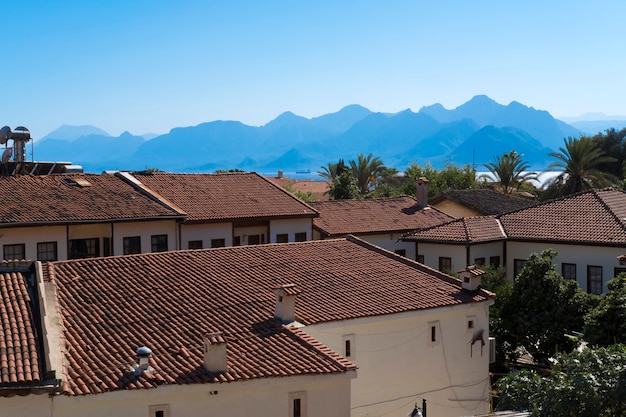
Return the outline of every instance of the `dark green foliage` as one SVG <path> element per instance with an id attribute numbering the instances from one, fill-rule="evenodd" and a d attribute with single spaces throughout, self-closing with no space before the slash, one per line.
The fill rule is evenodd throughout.
<path id="1" fill-rule="evenodd" d="M 588 348 L 565 355 L 558 355 L 556 365 L 550 375 L 543 378 L 529 371 L 525 371 L 500 379 L 496 386 L 501 395 L 497 408 L 501 410 L 510 409 L 531 411 L 533 416 L 558 417 L 609 417 L 626 416 L 626 345 L 613 345 L 605 348 L 592 349 Z"/>
<path id="2" fill-rule="evenodd" d="M 583 327 L 583 318 L 586 311 L 586 294 L 582 292 L 575 281 L 565 279 L 556 271 L 552 260 L 556 255 L 555 251 L 548 249 L 539 254 L 531 254 L 522 270 L 515 279 L 510 297 L 502 307 L 501 313 L 502 335 L 506 344 L 507 357 L 515 358 L 522 346 L 539 363 L 547 363 L 548 359 L 558 352 L 569 352 L 574 346 L 574 341 L 565 335 L 575 331 L 581 331 Z"/>
<path id="3" fill-rule="evenodd" d="M 584 339 L 593 346 L 606 346 L 617 343 L 626 343 L 626 274 L 622 274 L 607 283 L 608 293 L 604 294 L 600 297 L 598 305 L 594 308 L 585 316 Z"/>
<path id="4" fill-rule="evenodd" d="M 346 169 L 347 170 L 341 170 L 336 179 L 329 187 L 329 196 L 332 200 L 349 199 L 356 199 L 359 194 L 355 179 L 351 171 Z"/>
<path id="5" fill-rule="evenodd" d="M 503 306 L 509 302 L 512 290 L 512 284 L 507 280 L 505 267 L 490 267 L 480 266 L 486 272 L 481 278 L 481 287 L 496 294 L 495 303 L 489 308 L 489 323 L 490 335 L 496 338 L 496 363 L 489 366 L 493 372 L 502 372 L 506 369 L 505 365 L 507 352 L 504 343 L 506 338 L 502 320 L 502 312 Z"/>
<path id="6" fill-rule="evenodd" d="M 421 177 L 426 177 L 429 181 L 428 197 L 432 197 L 449 190 L 460 190 L 477 188 L 477 183 L 475 173 L 469 166 L 459 167 L 453 164 L 446 164 L 442 170 L 434 169 L 429 163 L 422 167 L 416 163 L 412 163 L 405 171 L 405 181 L 402 190 L 403 194 L 408 195 L 416 195 L 415 183 Z"/>
<path id="7" fill-rule="evenodd" d="M 376 186 L 378 182 L 379 176 L 385 167 L 382 161 L 379 157 L 374 157 L 371 153 L 366 156 L 362 154 L 357 155 L 357 159 L 349 162 L 351 172 L 355 180 L 360 196 L 365 196 L 371 192 Z"/>
<path id="8" fill-rule="evenodd" d="M 529 164 L 522 160 L 522 156 L 513 150 L 495 158 L 493 162 L 484 165 L 496 179 L 495 188 L 505 194 L 509 194 L 519 189 L 521 185 L 528 181 L 537 179 L 536 173 L 532 172 L 528 172 L 529 168 Z"/>

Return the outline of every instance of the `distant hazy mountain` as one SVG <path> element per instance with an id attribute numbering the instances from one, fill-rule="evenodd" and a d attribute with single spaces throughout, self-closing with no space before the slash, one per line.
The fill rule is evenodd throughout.
<path id="1" fill-rule="evenodd" d="M 105 136 L 110 136 L 108 133 L 96 127 L 87 125 L 78 126 L 62 125 L 62 126 L 43 137 L 38 140 L 48 139 L 67 140 L 72 140 L 77 139 L 84 136 L 94 135 Z"/>
<path id="2" fill-rule="evenodd" d="M 592 136 L 599 133 L 603 133 L 607 130 L 613 128 L 619 130 L 626 128 L 626 120 L 610 120 L 606 120 L 588 121 L 580 121 L 569 123 L 573 126 L 586 134 Z"/>
<path id="3" fill-rule="evenodd" d="M 476 96 L 459 107 L 449 110 L 439 104 L 423 107 L 417 114 L 409 109 L 393 114 L 376 113 L 358 105 L 349 105 L 336 112 L 309 119 L 286 111 L 262 127 L 249 126 L 236 121 L 214 121 L 188 127 L 178 127 L 165 134 L 150 139 L 125 133 L 115 138 L 96 128 L 63 126 L 40 140 L 35 147 L 35 159 L 45 161 L 68 161 L 81 165 L 89 172 L 100 172 L 106 170 L 140 170 L 151 168 L 177 172 L 212 172 L 218 169 L 240 169 L 265 173 L 305 171 L 318 172 L 320 167 L 343 158 L 347 162 L 361 153 L 379 155 L 385 164 L 401 171 L 414 162 L 423 165 L 429 162 L 437 168 L 449 162 L 460 165 L 473 164 L 480 170 L 482 165 L 505 152 L 516 150 L 536 170 L 542 170 L 549 162 L 547 154 L 562 145 L 565 137 L 580 135 L 581 129 L 554 118 L 547 112 L 513 102 L 505 106 L 485 96 Z M 79 129 L 88 129 L 85 134 L 81 134 Z"/>

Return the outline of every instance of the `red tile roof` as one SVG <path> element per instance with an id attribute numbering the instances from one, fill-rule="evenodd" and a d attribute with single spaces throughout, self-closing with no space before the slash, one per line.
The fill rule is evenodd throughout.
<path id="1" fill-rule="evenodd" d="M 5 388 L 29 386 L 43 381 L 44 369 L 42 361 L 41 350 L 36 323 L 39 318 L 35 316 L 31 299 L 27 289 L 26 277 L 20 272 L 2 272 L 0 276 L 0 384 Z"/>
<path id="2" fill-rule="evenodd" d="M 134 177 L 147 187 L 172 202 L 186 212 L 188 222 L 206 222 L 229 221 L 248 218 L 264 219 L 294 217 L 312 217 L 317 215 L 315 210 L 286 191 L 278 187 L 263 177 L 255 173 L 193 174 L 182 174 L 160 173 L 133 173 Z"/>
<path id="3" fill-rule="evenodd" d="M 326 237 L 337 237 L 349 234 L 369 234 L 407 231 L 439 224 L 452 220 L 454 218 L 433 207 L 419 208 L 415 199 L 409 195 L 389 198 L 356 200 L 337 200 L 322 202 L 312 202 L 308 204 L 320 212 L 319 218 L 314 219 L 313 226 Z"/>
<path id="4" fill-rule="evenodd" d="M 67 341 L 67 394 L 78 395 L 112 390 L 154 387 L 161 383 L 180 384 L 203 382 L 221 382 L 293 375 L 343 372 L 354 368 L 351 364 L 297 329 L 278 326 L 274 316 L 275 298 L 274 289 L 286 284 L 295 284 L 299 292 L 295 314 L 296 320 L 306 325 L 323 322 L 381 315 L 485 301 L 493 295 L 483 290 L 471 293 L 461 290 L 460 281 L 420 264 L 354 238 L 345 239 L 145 254 L 128 256 L 54 262 L 47 265 L 47 276 L 55 282 Z M 203 369 L 203 335 L 221 330 L 228 345 L 228 373 L 211 374 Z M 149 346 L 153 352 L 151 363 L 156 373 L 136 376 L 123 370 L 134 361 L 134 353 L 139 346 Z"/>
<path id="5" fill-rule="evenodd" d="M 404 235 L 402 239 L 408 241 L 433 242 L 440 243 L 453 243 L 460 244 L 475 243 L 487 241 L 504 240 L 506 236 L 498 220 L 492 216 L 487 216 L 483 217 L 467 217 L 458 219 L 444 224 L 417 230 Z"/>
<path id="6" fill-rule="evenodd" d="M 430 199 L 428 204 L 435 205 L 445 200 L 449 200 L 461 205 L 468 207 L 481 215 L 494 215 L 532 206 L 538 204 L 534 201 L 529 199 L 507 194 L 500 193 L 492 189 L 471 189 L 467 190 L 450 190 Z"/>
<path id="7" fill-rule="evenodd" d="M 14 226 L 18 224 L 41 224 L 119 220 L 126 220 L 183 217 L 178 213 L 165 207 L 147 197 L 116 177 L 109 175 L 81 174 L 55 174 L 42 176 L 0 176 L 0 198 L 4 203 L 0 205 L 0 226 Z"/>
<path id="8" fill-rule="evenodd" d="M 549 201 L 530 208 L 515 211 L 498 216 L 509 239 L 516 240 L 536 240 L 540 241 L 585 243 L 613 245 L 617 244 L 621 245 L 626 244 L 626 192 L 612 189 L 592 190 Z"/>

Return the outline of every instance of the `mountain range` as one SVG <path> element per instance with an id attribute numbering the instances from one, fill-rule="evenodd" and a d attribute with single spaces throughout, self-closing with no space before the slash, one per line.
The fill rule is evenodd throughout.
<path id="1" fill-rule="evenodd" d="M 464 166 L 470 164 L 478 170 L 501 154 L 513 150 L 522 154 L 533 170 L 544 170 L 551 160 L 548 154 L 562 146 L 565 138 L 600 132 L 609 127 L 626 126 L 625 120 L 574 121 L 569 124 L 554 118 L 547 111 L 537 110 L 514 101 L 507 105 L 500 104 L 486 96 L 479 95 L 451 111 L 439 104 L 423 107 L 416 113 L 409 109 L 393 114 L 373 112 L 359 105 L 349 105 L 336 112 L 308 119 L 286 111 L 264 126 L 249 126 L 237 121 L 213 121 L 189 127 L 176 127 L 166 134 L 135 136 L 126 131 L 116 138 L 93 126 L 62 126 L 33 144 L 33 160 L 42 161 L 69 162 L 82 166 L 85 172 L 101 172 L 107 170 L 133 170 L 156 169 L 172 172 L 213 172 L 219 169 L 239 169 L 267 174 L 278 172 L 317 171 L 328 163 L 353 159 L 360 153 L 378 155 L 386 165 L 402 171 L 413 162 L 441 167 L 448 163 Z"/>

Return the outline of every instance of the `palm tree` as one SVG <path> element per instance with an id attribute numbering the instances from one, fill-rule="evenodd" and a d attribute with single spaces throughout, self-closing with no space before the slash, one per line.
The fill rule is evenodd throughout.
<path id="1" fill-rule="evenodd" d="M 379 157 L 374 157 L 371 153 L 365 157 L 363 154 L 359 154 L 356 161 L 351 159 L 350 164 L 350 168 L 355 179 L 360 195 L 363 196 L 369 193 L 375 186 L 379 175 L 386 168 Z"/>
<path id="2" fill-rule="evenodd" d="M 346 168 L 343 159 L 339 159 L 338 163 L 328 163 L 327 166 L 321 166 L 322 171 L 318 171 L 318 175 L 325 179 L 326 183 L 332 184 L 335 182 L 342 170 Z"/>
<path id="3" fill-rule="evenodd" d="M 529 164 L 521 159 L 522 155 L 513 151 L 506 153 L 499 157 L 495 157 L 493 162 L 484 165 L 496 179 L 498 186 L 503 193 L 510 194 L 521 186 L 525 181 L 537 180 L 537 174 L 534 172 L 528 172 Z"/>
<path id="4" fill-rule="evenodd" d="M 570 137 L 564 140 L 565 147 L 559 148 L 559 152 L 553 152 L 548 155 L 558 160 L 548 165 L 547 169 L 559 168 L 564 171 L 551 181 L 548 187 L 548 195 L 567 195 L 586 190 L 610 185 L 619 180 L 613 174 L 600 170 L 600 166 L 617 160 L 605 154 L 595 141 L 591 137 L 582 136 L 577 139 Z"/>

